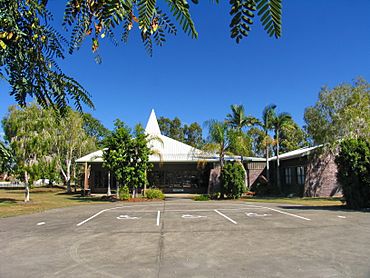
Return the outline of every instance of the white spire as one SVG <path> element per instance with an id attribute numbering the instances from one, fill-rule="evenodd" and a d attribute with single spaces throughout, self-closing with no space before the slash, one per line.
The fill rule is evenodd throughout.
<path id="1" fill-rule="evenodd" d="M 147 134 L 156 135 L 161 135 L 161 133 L 157 119 L 156 115 L 154 111 L 154 109 L 152 109 L 151 113 L 146 126 L 145 130 Z"/>

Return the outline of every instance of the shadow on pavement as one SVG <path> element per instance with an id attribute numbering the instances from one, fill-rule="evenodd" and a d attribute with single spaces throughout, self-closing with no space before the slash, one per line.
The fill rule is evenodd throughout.
<path id="1" fill-rule="evenodd" d="M 325 210 L 330 211 L 334 211 L 353 212 L 370 212 L 370 208 L 366 209 L 358 210 L 349 209 L 345 206 L 344 205 L 324 206 L 296 206 L 292 205 L 288 206 L 280 205 L 279 208 L 287 210 L 293 210 L 291 209 L 298 210 L 320 210 L 325 211 Z"/>

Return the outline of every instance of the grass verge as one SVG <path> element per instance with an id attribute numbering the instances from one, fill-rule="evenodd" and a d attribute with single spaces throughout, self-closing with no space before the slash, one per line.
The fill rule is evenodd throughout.
<path id="1" fill-rule="evenodd" d="M 79 193 L 66 194 L 64 189 L 58 188 L 35 188 L 30 190 L 30 202 L 26 203 L 23 202 L 24 198 L 24 190 L 12 190 L 0 189 L 0 217 L 6 217 L 41 212 L 49 209 L 80 205 L 111 202 L 108 200 L 104 201 L 99 197 L 81 197 Z"/>
<path id="2" fill-rule="evenodd" d="M 333 197 L 329 198 L 315 197 L 293 198 L 270 197 L 269 197 L 245 197 L 242 199 L 248 202 L 270 203 L 295 204 L 293 205 L 315 206 L 342 206 L 343 204 L 340 197 Z"/>

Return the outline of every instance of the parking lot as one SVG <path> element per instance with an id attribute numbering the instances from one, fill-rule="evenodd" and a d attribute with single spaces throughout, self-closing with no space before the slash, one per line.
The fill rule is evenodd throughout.
<path id="1" fill-rule="evenodd" d="M 370 277 L 370 213 L 284 205 L 262 204 L 229 201 L 199 202 L 188 200 L 140 203 L 120 203 L 59 209 L 33 215 L 0 219 L 0 248 L 2 256 L 0 262 L 0 277 L 298 277 Z"/>

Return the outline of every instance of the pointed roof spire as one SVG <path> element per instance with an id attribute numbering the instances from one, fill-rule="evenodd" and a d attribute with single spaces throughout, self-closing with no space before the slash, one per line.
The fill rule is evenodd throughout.
<path id="1" fill-rule="evenodd" d="M 146 133 L 153 135 L 161 135 L 161 133 L 157 119 L 156 115 L 154 111 L 154 109 L 152 109 L 151 113 L 149 118 L 145 129 Z"/>

